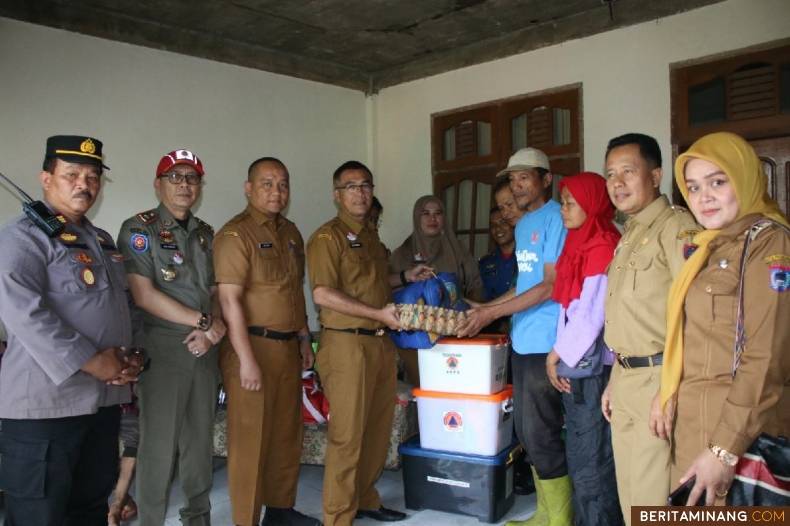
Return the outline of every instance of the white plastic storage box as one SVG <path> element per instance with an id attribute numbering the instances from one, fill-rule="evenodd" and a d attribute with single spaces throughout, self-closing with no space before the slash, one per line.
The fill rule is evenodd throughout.
<path id="1" fill-rule="evenodd" d="M 513 387 L 508 386 L 505 390 L 493 395 L 474 395 L 429 391 L 418 388 L 413 391 L 417 401 L 421 448 L 428 449 L 487 456 L 495 456 L 511 443 L 513 432 L 512 403 Z"/>
<path id="2" fill-rule="evenodd" d="M 442 392 L 487 395 L 501 392 L 506 387 L 508 338 L 503 335 L 485 335 L 475 338 L 460 338 L 444 337 L 431 349 L 418 349 L 420 387 L 425 390 Z"/>

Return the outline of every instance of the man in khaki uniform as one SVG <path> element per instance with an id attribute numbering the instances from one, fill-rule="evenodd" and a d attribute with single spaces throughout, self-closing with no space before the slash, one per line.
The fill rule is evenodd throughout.
<path id="1" fill-rule="evenodd" d="M 222 343 L 220 350 L 220 365 L 228 403 L 227 425 L 228 479 L 234 524 L 241 526 L 257 525 L 264 504 L 267 509 L 261 526 L 318 526 L 322 522 L 293 510 L 296 499 L 302 445 L 301 372 L 313 366 L 312 338 L 307 323 L 303 286 L 304 270 L 304 242 L 295 224 L 283 217 L 280 212 L 287 206 L 290 192 L 289 174 L 283 162 L 271 157 L 265 157 L 252 162 L 244 188 L 249 201 L 245 210 L 230 220 L 217 234 L 214 246 L 214 260 L 221 304 L 228 320 L 228 337 Z"/>
<path id="2" fill-rule="evenodd" d="M 603 415 L 611 422 L 618 489 L 623 516 L 628 525 L 631 519 L 631 505 L 665 505 L 670 491 L 669 461 L 670 457 L 669 437 L 671 431 L 662 418 L 659 395 L 662 357 L 666 333 L 666 302 L 671 283 L 693 249 L 693 236 L 701 229 L 685 209 L 670 205 L 668 199 L 658 191 L 662 177 L 661 152 L 654 138 L 640 134 L 628 134 L 611 140 L 607 148 L 606 163 L 608 192 L 615 206 L 629 217 L 624 233 L 607 272 L 608 282 L 605 310 L 605 342 L 618 354 L 608 386 L 602 398 Z"/>
<path id="3" fill-rule="evenodd" d="M 396 349 L 388 333 L 390 329 L 403 329 L 393 304 L 392 286 L 425 279 L 430 275 L 430 268 L 420 264 L 400 274 L 387 275 L 387 252 L 379 237 L 374 224 L 367 219 L 373 196 L 373 178 L 368 168 L 355 160 L 340 165 L 333 175 L 334 197 L 340 208 L 337 217 L 324 224 L 311 237 L 308 243 L 308 268 L 315 303 L 320 306 L 319 320 L 323 328 L 319 344 L 317 366 L 331 410 L 329 424 L 323 493 L 324 524 L 328 526 L 350 526 L 355 518 L 370 518 L 380 521 L 398 521 L 407 517 L 404 513 L 383 507 L 374 485 L 384 467 L 392 423 L 396 390 Z"/>
<path id="4" fill-rule="evenodd" d="M 168 489 L 177 455 L 179 459 L 179 480 L 184 491 L 187 504 L 179 511 L 183 525 L 210 525 L 210 507 L 209 494 L 212 482 L 213 425 L 219 379 L 216 345 L 225 334 L 212 267 L 211 247 L 213 229 L 190 212 L 201 194 L 204 171 L 201 160 L 189 150 L 179 149 L 162 156 L 155 174 L 154 187 L 161 201 L 158 207 L 138 214 L 123 223 L 118 238 L 130 287 L 137 305 L 142 309 L 147 344 L 154 368 L 140 378 L 137 390 L 140 405 L 137 492 L 140 525 L 159 526 L 164 523 L 167 506 Z"/>

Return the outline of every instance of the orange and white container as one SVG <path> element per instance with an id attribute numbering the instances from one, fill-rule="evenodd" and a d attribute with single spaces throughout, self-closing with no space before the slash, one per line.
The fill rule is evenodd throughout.
<path id="1" fill-rule="evenodd" d="M 508 386 L 504 391 L 489 395 L 475 395 L 429 391 L 419 388 L 414 389 L 414 394 L 417 400 L 421 448 L 428 449 L 487 456 L 495 456 L 511 444 L 513 432 L 513 420 L 512 416 L 513 400 L 512 386 Z"/>
<path id="2" fill-rule="evenodd" d="M 444 337 L 431 349 L 419 349 L 418 353 L 420 384 L 421 388 L 428 391 L 485 395 L 502 392 L 506 385 L 507 365 L 509 338 L 504 335 L 483 335 L 476 338 L 460 338 Z"/>

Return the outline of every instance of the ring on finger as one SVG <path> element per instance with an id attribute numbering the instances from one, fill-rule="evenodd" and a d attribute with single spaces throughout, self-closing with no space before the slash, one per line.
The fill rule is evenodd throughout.
<path id="1" fill-rule="evenodd" d="M 724 499 L 728 494 L 728 490 L 725 490 L 721 491 L 717 490 L 715 493 L 716 498 L 719 500 Z"/>
<path id="2" fill-rule="evenodd" d="M 200 352 L 201 351 L 196 350 L 195 352 L 194 350 L 194 355 L 197 356 L 199 356 Z"/>

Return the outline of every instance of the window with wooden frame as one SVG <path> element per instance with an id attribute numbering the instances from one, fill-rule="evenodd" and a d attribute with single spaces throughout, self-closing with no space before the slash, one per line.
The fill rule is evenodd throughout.
<path id="1" fill-rule="evenodd" d="M 675 157 L 689 148 L 694 141 L 710 133 L 726 131 L 740 135 L 750 142 L 762 160 L 769 179 L 769 192 L 787 214 L 790 206 L 790 45 L 786 45 L 744 53 L 673 68 L 671 72 L 672 104 L 672 142 Z M 685 204 L 681 195 L 673 178 L 673 202 Z"/>
<path id="2" fill-rule="evenodd" d="M 477 259 L 492 249 L 488 231 L 488 217 L 495 200 L 492 192 L 496 173 L 506 167 L 509 157 L 519 149 L 529 147 L 540 149 L 548 155 L 555 178 L 554 189 L 560 176 L 579 172 L 581 164 L 581 84 L 555 90 L 495 101 L 472 107 L 432 115 L 433 194 L 445 202 L 446 220 L 451 222 L 459 240 L 467 246 Z"/>

